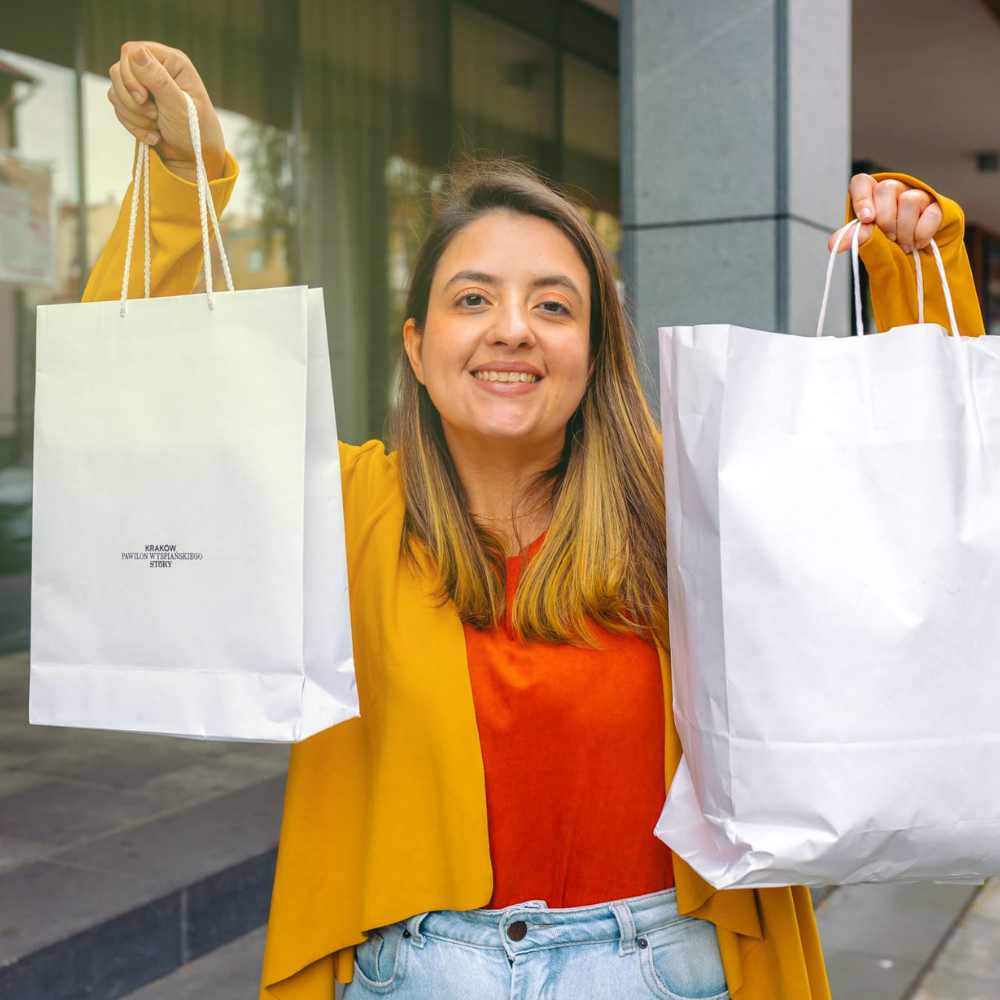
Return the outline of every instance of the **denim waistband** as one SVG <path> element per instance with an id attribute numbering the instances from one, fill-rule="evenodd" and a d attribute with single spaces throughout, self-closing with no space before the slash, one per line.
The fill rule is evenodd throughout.
<path id="1" fill-rule="evenodd" d="M 527 901 L 500 910 L 436 911 L 417 915 L 406 921 L 405 927 L 415 947 L 422 947 L 426 936 L 444 939 L 474 948 L 504 950 L 510 957 L 528 952 L 577 944 L 618 941 L 621 955 L 632 953 L 643 936 L 674 921 L 685 919 L 678 915 L 675 891 L 671 889 L 639 897 L 574 908 L 550 908 L 542 901 Z"/>

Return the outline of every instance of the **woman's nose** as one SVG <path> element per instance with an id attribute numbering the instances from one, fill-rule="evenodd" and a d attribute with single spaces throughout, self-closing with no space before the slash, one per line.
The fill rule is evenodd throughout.
<path id="1" fill-rule="evenodd" d="M 494 343 L 501 343 L 511 346 L 529 346 L 534 343 L 535 338 L 530 319 L 530 315 L 527 310 L 516 306 L 511 306 L 500 311 L 492 332 L 492 339 Z"/>

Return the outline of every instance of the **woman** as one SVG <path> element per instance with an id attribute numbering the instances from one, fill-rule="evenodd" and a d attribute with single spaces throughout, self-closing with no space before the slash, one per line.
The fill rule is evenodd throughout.
<path id="1" fill-rule="evenodd" d="M 636 373 L 631 336 L 604 249 L 569 203 L 519 166 L 487 163 L 457 176 L 415 262 L 403 333 L 402 393 L 394 418 L 395 452 L 376 442 L 341 449 L 353 628 L 362 716 L 293 746 L 261 997 L 288 1000 L 328 1000 L 340 979 L 348 997 L 643 997 L 792 1000 L 830 997 L 809 897 L 803 888 L 714 891 L 654 838 L 651 831 L 681 752 L 671 719 L 660 448 Z M 221 210 L 237 176 L 204 85 L 183 53 L 149 42 L 125 44 L 108 96 L 130 133 L 153 144 L 153 286 L 157 294 L 188 293 L 200 268 L 200 232 L 184 92 L 198 105 L 213 195 Z M 906 250 L 936 237 L 949 270 L 963 331 L 981 331 L 957 206 L 904 176 L 851 181 L 852 210 L 867 222 L 862 233 L 880 327 L 916 319 Z M 128 221 L 125 210 L 87 287 L 89 299 L 117 297 Z M 931 321 L 945 315 L 937 286 L 927 306 Z"/>

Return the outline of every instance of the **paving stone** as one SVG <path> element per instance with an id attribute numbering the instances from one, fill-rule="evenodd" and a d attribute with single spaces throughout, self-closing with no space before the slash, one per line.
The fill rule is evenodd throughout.
<path id="1" fill-rule="evenodd" d="M 60 852 L 59 862 L 89 869 L 154 880 L 164 890 L 192 884 L 248 858 L 257 857 L 277 844 L 284 793 L 284 776 L 278 776 L 239 791 L 212 799 Z"/>
<path id="2" fill-rule="evenodd" d="M 261 928 L 230 943 L 206 956 L 181 967 L 166 977 L 148 985 L 129 995 L 122 1000 L 250 1000 L 258 993 L 266 933 L 266 927 Z"/>
<path id="3" fill-rule="evenodd" d="M 0 702 L 6 707 L 10 707 L 14 701 L 27 705 L 27 698 L 29 675 L 30 669 L 27 655 L 3 657 L 5 662 L 0 672 Z"/>
<path id="4" fill-rule="evenodd" d="M 21 840 L 16 838 L 0 836 L 0 872 L 8 871 L 21 864 L 41 859 L 57 849 L 53 845 L 34 841 Z"/>
<path id="5" fill-rule="evenodd" d="M 20 767 L 11 766 L 6 769 L 0 764 L 0 808 L 5 797 L 49 781 L 47 777 Z"/>
<path id="6" fill-rule="evenodd" d="M 24 1000 L 113 1000 L 177 966 L 180 952 L 179 932 L 180 924 L 179 897 L 155 900 L 118 918 L 95 925 L 11 965 L 0 965 L 0 997 Z"/>
<path id="7" fill-rule="evenodd" d="M 920 974 L 921 966 L 920 961 L 880 959 L 866 953 L 824 948 L 824 954 L 833 1000 L 901 1000 Z"/>
<path id="8" fill-rule="evenodd" d="M 65 782 L 48 781 L 2 797 L 0 801 L 0 834 L 21 839 L 65 846 L 79 840 L 145 817 L 156 811 L 156 802 L 144 793 L 107 790 L 92 786 L 83 786 Z"/>
<path id="9" fill-rule="evenodd" d="M 970 914 L 961 923 L 936 962 L 935 969 L 939 972 L 955 972 L 963 975 L 987 979 L 994 983 L 996 990 L 1000 995 L 1000 922 Z"/>
<path id="10" fill-rule="evenodd" d="M 129 912 L 164 895 L 152 881 L 70 867 L 49 860 L 22 865 L 0 876 L 0 969 L 57 942 L 63 941 L 95 925 Z M 20 998 L 18 994 L 5 994 L 0 989 L 0 995 Z"/>
<path id="11" fill-rule="evenodd" d="M 175 770 L 152 779 L 143 786 L 143 790 L 156 797 L 159 802 L 181 806 L 228 793 L 285 773 L 287 769 L 288 747 L 270 747 L 276 752 L 266 756 L 248 755 L 236 752 L 225 753 L 208 761 Z"/>
<path id="12" fill-rule="evenodd" d="M 98 734 L 94 731 L 94 739 L 84 744 L 58 750 L 32 765 L 33 770 L 61 779 L 82 780 L 112 788 L 138 789 L 151 780 L 195 763 L 215 759 L 225 751 L 220 745 L 160 737 L 129 734 Z"/>
<path id="13" fill-rule="evenodd" d="M 906 1000 L 1000 1000 L 1000 986 L 997 982 L 946 973 L 933 972 L 922 985 L 920 989 Z"/>
<path id="14" fill-rule="evenodd" d="M 987 883 L 980 892 L 970 911 L 973 915 L 995 921 L 1000 923 L 1000 878 L 996 878 Z"/>
<path id="15" fill-rule="evenodd" d="M 9 719 L 6 713 L 0 712 L 0 750 L 8 754 L 28 755 L 35 759 L 41 759 L 64 750 L 84 752 L 98 740 L 107 735 L 96 730 L 28 724 L 26 711 L 17 713 L 16 719 Z"/>
<path id="16" fill-rule="evenodd" d="M 185 890 L 185 921 L 183 930 L 182 953 L 185 959 L 197 958 L 267 923 L 278 849 L 274 848 L 262 855 L 220 872 Z"/>
<path id="17" fill-rule="evenodd" d="M 917 883 L 910 884 L 866 885 L 842 887 L 830 896 L 816 916 L 824 951 L 839 951 L 871 956 L 879 960 L 924 963 L 978 890 L 978 887 Z"/>

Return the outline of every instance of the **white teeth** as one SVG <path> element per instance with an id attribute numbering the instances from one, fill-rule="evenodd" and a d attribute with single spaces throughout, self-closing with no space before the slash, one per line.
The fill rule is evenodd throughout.
<path id="1" fill-rule="evenodd" d="M 478 380 L 488 381 L 533 383 L 539 380 L 539 376 L 525 372 L 512 372 L 491 370 L 489 371 L 476 371 L 472 373 Z"/>

